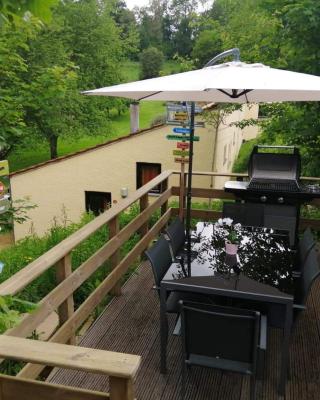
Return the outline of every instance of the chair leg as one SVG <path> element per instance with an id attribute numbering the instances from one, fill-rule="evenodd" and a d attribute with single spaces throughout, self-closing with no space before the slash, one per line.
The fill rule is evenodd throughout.
<path id="1" fill-rule="evenodd" d="M 250 379 L 250 400 L 255 400 L 256 396 L 256 379 L 255 375 L 252 375 Z"/>
<path id="2" fill-rule="evenodd" d="M 184 358 L 183 361 L 182 367 L 181 382 L 181 400 L 183 400 L 185 399 L 186 381 L 186 366 Z"/>

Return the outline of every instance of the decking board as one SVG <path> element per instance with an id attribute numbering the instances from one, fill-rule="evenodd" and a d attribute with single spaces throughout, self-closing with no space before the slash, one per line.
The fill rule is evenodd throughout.
<path id="1" fill-rule="evenodd" d="M 153 281 L 151 271 L 147 263 L 143 263 L 136 274 L 131 277 L 123 288 L 123 295 L 113 299 L 82 339 L 80 345 L 90 347 L 142 355 L 142 363 L 135 380 L 135 393 L 138 400 L 180 400 L 181 367 L 179 338 L 170 335 L 168 346 L 168 373 L 164 375 L 159 374 L 159 350 L 160 346 L 159 329 L 159 300 L 156 292 L 152 289 Z M 319 400 L 320 393 L 320 282 L 316 282 L 308 302 L 308 309 L 297 323 L 292 336 L 290 351 L 290 378 L 287 382 L 285 400 Z M 248 377 L 233 373 L 193 367 L 188 375 L 186 400 L 245 400 L 249 398 L 250 389 Z M 257 383 L 257 400 L 278 400 L 277 387 L 280 366 L 281 330 L 269 330 L 266 365 L 262 380 Z M 108 392 L 108 378 L 99 375 L 58 369 L 48 377 L 51 382 Z M 174 325 L 174 316 L 170 320 L 170 331 Z"/>

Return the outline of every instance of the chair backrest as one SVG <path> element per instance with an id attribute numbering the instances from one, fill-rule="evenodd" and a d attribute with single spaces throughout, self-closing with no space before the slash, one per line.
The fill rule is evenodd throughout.
<path id="1" fill-rule="evenodd" d="M 147 257 L 151 264 L 155 282 L 157 288 L 159 288 L 162 279 L 166 273 L 170 266 L 172 262 L 172 258 L 168 241 L 162 236 L 156 242 L 149 250 L 145 251 L 146 258 Z"/>
<path id="2" fill-rule="evenodd" d="M 318 250 L 314 246 L 310 251 L 304 263 L 302 268 L 302 272 L 299 285 L 296 292 L 295 297 L 295 303 L 301 305 L 305 305 L 310 291 L 313 283 L 318 276 L 320 275 L 319 256 Z"/>
<path id="3" fill-rule="evenodd" d="M 165 231 L 169 238 L 171 247 L 174 255 L 176 255 L 179 250 L 182 249 L 185 243 L 186 239 L 185 228 L 183 223 L 179 217 L 177 217 L 167 228 Z"/>
<path id="4" fill-rule="evenodd" d="M 310 228 L 307 228 L 304 232 L 302 237 L 298 244 L 298 248 L 299 262 L 300 266 L 303 266 L 309 253 L 316 243 L 313 236 L 312 232 Z"/>
<path id="5" fill-rule="evenodd" d="M 256 365 L 256 356 L 259 336 L 260 316 L 260 312 L 221 306 L 188 302 L 183 302 L 181 306 L 182 337 L 184 341 L 185 353 L 187 357 L 192 354 L 209 357 L 216 359 L 224 359 L 251 364 L 253 371 Z"/>
<path id="6" fill-rule="evenodd" d="M 246 204 L 238 203 L 232 203 L 224 202 L 223 205 L 223 218 L 231 218 L 234 223 L 240 223 L 247 226 L 263 226 L 263 215 L 264 209 L 262 204 L 250 203 L 244 203 Z"/>

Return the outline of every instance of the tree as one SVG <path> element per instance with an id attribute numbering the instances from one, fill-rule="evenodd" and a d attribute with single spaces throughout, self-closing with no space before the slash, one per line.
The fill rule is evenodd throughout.
<path id="1" fill-rule="evenodd" d="M 134 12 L 128 9 L 125 2 L 121 0 L 116 1 L 114 9 L 111 10 L 111 15 L 120 30 L 120 37 L 123 43 L 126 55 L 131 59 L 135 59 L 138 52 L 139 43 L 140 39 L 139 34 L 138 27 Z"/>
<path id="2" fill-rule="evenodd" d="M 159 49 L 152 47 L 147 48 L 149 49 L 144 50 L 141 54 L 140 60 L 141 68 L 141 79 L 146 79 L 155 77 L 159 76 L 160 71 L 163 63 L 163 56 L 162 52 L 158 50 Z"/>
<path id="3" fill-rule="evenodd" d="M 5 24 L 0 28 L 0 159 L 5 158 L 18 142 L 19 143 L 27 131 L 25 121 L 25 112 L 24 108 L 25 94 L 28 90 L 28 84 L 25 80 L 25 76 L 28 72 L 28 65 L 24 56 L 30 51 L 27 43 L 30 38 L 34 36 L 37 29 L 36 25 L 31 22 L 17 21 L 17 25 Z"/>
<path id="4" fill-rule="evenodd" d="M 216 55 L 223 51 L 223 45 L 221 35 L 221 30 L 219 24 L 216 23 L 214 28 L 213 23 L 211 29 L 205 30 L 200 33 L 194 45 L 192 53 L 192 57 L 197 60 L 197 66 L 201 68 L 210 60 Z"/>
<path id="5" fill-rule="evenodd" d="M 57 158 L 58 154 L 57 150 L 58 138 L 63 135 L 67 135 L 74 130 L 77 124 L 77 119 L 76 98 L 78 95 L 76 82 L 77 76 L 74 65 L 70 65 L 67 67 L 62 67 L 56 66 L 43 68 L 36 76 L 30 84 L 30 93 L 27 111 L 29 123 L 34 128 L 34 132 L 45 138 L 48 142 L 50 146 L 50 155 L 51 159 Z"/>

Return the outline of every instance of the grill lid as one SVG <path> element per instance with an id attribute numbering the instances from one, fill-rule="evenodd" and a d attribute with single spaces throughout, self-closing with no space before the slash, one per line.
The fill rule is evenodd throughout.
<path id="1" fill-rule="evenodd" d="M 299 151 L 296 147 L 290 146 L 255 146 L 251 154 L 248 167 L 249 179 L 250 179 L 248 189 L 260 190 L 283 191 L 295 192 L 300 190 L 299 181 L 301 167 L 301 163 Z M 260 152 L 265 149 L 278 150 L 279 148 L 283 152 Z M 290 150 L 291 154 L 285 153 L 284 150 Z"/>

